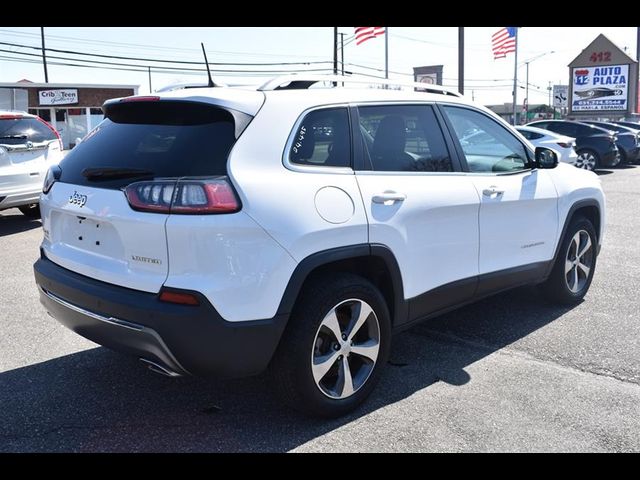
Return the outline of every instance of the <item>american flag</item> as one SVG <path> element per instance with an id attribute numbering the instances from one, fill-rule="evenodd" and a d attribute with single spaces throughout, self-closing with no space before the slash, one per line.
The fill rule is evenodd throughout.
<path id="1" fill-rule="evenodd" d="M 500 58 L 505 58 L 507 53 L 515 52 L 516 48 L 516 27 L 503 27 L 492 35 L 492 47 L 494 58 L 494 60 Z"/>
<path id="2" fill-rule="evenodd" d="M 369 39 L 385 34 L 385 27 L 355 27 L 356 46 L 364 42 Z"/>

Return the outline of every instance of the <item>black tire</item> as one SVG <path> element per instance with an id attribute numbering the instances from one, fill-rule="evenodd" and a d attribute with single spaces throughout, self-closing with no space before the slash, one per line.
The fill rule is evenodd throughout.
<path id="1" fill-rule="evenodd" d="M 594 171 L 600 168 L 601 164 L 599 155 L 593 150 L 585 148 L 577 150 L 578 159 L 576 161 L 576 168 L 582 168 L 587 170 Z"/>
<path id="2" fill-rule="evenodd" d="M 41 214 L 39 206 L 39 204 L 34 204 L 26 205 L 18 207 L 22 214 L 30 218 L 36 219 L 40 219 L 41 218 Z"/>
<path id="3" fill-rule="evenodd" d="M 583 217 L 575 217 L 571 222 L 562 241 L 553 269 L 548 279 L 541 285 L 544 295 L 553 302 L 565 305 L 575 304 L 581 301 L 589 289 L 596 268 L 597 252 L 597 235 L 595 229 L 590 220 Z M 589 266 L 589 274 L 584 276 L 584 270 L 574 265 L 574 269 L 577 271 L 578 277 L 583 276 L 578 284 L 580 288 L 573 292 L 569 285 L 574 271 L 573 269 L 566 273 L 567 261 L 575 257 L 573 253 L 573 240 L 578 232 L 587 232 L 591 245 L 591 258 L 587 261 L 585 253 L 582 257 Z"/>
<path id="4" fill-rule="evenodd" d="M 285 404 L 305 414 L 330 418 L 341 416 L 353 410 L 361 404 L 372 391 L 389 356 L 391 335 L 391 322 L 388 308 L 384 298 L 378 289 L 364 278 L 350 274 L 320 275 L 307 281 L 299 296 L 276 353 L 270 366 L 271 374 L 280 397 Z M 373 364 L 373 368 L 359 388 L 346 398 L 331 398 L 324 393 L 314 379 L 311 365 L 318 348 L 317 335 L 323 320 L 336 306 L 350 299 L 356 299 L 367 303 L 372 309 L 378 321 L 379 330 L 379 346 L 377 359 Z M 358 361 L 358 355 L 348 354 L 349 361 Z M 339 369 L 341 364 L 339 359 L 334 366 Z"/>
<path id="5" fill-rule="evenodd" d="M 619 159 L 620 157 L 619 163 L 614 166 L 616 167 L 620 167 L 628 164 L 627 156 L 624 150 L 620 149 L 619 152 Z"/>

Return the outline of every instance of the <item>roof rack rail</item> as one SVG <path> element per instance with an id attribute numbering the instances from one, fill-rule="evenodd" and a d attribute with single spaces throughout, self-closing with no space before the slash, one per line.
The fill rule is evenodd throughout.
<path id="1" fill-rule="evenodd" d="M 310 75 L 293 74 L 289 75 L 279 76 L 270 80 L 258 87 L 258 91 L 290 90 L 299 89 L 306 89 L 319 82 L 348 83 L 387 85 L 410 87 L 418 89 L 425 92 L 462 97 L 460 93 L 452 89 L 437 85 L 412 82 L 407 82 L 359 76 L 319 75 Z"/>

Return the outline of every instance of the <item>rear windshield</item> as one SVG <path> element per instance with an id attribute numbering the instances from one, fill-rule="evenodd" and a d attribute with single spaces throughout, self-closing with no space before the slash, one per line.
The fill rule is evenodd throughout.
<path id="1" fill-rule="evenodd" d="M 0 119 L 0 144 L 15 145 L 30 141 L 34 143 L 40 143 L 45 141 L 54 140 L 57 138 L 52 130 L 36 118 L 26 117 L 24 118 L 16 118 Z"/>
<path id="2" fill-rule="evenodd" d="M 160 102 L 131 102 L 108 107 L 107 118 L 93 130 L 60 162 L 61 174 L 60 181 L 74 184 L 117 189 L 140 179 L 170 177 L 227 175 L 227 157 L 235 141 L 234 117 L 227 111 L 213 106 L 197 103 L 164 101 Z M 116 178 L 108 176 L 87 175 L 87 171 L 134 171 Z M 135 171 L 145 172 L 137 177 Z"/>

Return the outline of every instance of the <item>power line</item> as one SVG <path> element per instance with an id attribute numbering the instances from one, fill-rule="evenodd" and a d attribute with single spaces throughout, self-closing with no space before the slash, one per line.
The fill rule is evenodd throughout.
<path id="1" fill-rule="evenodd" d="M 198 62 L 177 60 L 149 59 L 151 58 L 130 57 L 88 53 L 84 52 L 51 48 L 47 48 L 44 50 L 60 53 L 85 56 L 89 56 L 112 59 L 139 61 L 159 63 L 170 63 L 190 65 L 203 65 L 202 61 Z M 209 62 L 210 65 L 227 65 L 250 66 L 275 66 L 298 65 L 305 65 L 331 63 L 327 61 L 311 61 L 309 62 L 269 62 L 265 63 L 227 62 Z M 0 45 L 4 45 L 22 48 L 26 48 L 40 50 L 41 47 L 0 41 Z"/>
<path id="2" fill-rule="evenodd" d="M 130 71 L 139 72 L 148 72 L 149 67 L 153 73 L 176 73 L 197 75 L 206 73 L 205 69 L 171 67 L 159 66 L 145 66 L 110 62 L 96 61 L 55 56 L 49 56 L 48 58 L 67 61 L 65 62 L 48 62 L 49 64 L 54 65 L 74 67 L 97 68 L 112 70 Z M 214 73 L 224 76 L 244 75 L 249 76 L 269 76 L 292 73 L 296 71 L 286 70 L 246 70 L 216 69 Z M 3 58 L 9 61 L 32 63 L 41 63 L 37 60 L 3 56 Z M 40 55 L 23 52 L 16 52 L 0 48 L 0 52 L 11 53 L 15 55 L 24 55 L 34 57 L 40 57 Z M 305 72 L 328 72 L 332 69 L 326 68 L 313 68 L 302 70 Z M 92 65 L 73 63 L 67 63 L 79 61 L 90 63 L 97 63 L 101 65 Z M 105 66 L 104 64 L 111 65 L 116 66 Z"/>
<path id="3" fill-rule="evenodd" d="M 141 65 L 128 63 L 103 61 L 99 60 L 79 59 L 53 55 L 49 55 L 48 58 L 68 61 L 81 62 L 104 65 L 109 65 L 131 67 L 141 67 Z M 215 69 L 216 72 L 239 72 L 262 73 L 275 73 L 284 72 L 289 73 L 293 71 L 282 69 L 261 70 L 239 69 Z M 189 71 L 206 72 L 206 69 L 202 68 L 176 67 L 152 65 L 152 68 L 156 70 L 185 71 Z M 36 57 L 41 58 L 40 54 L 24 52 L 18 52 L 4 49 L 0 49 L 0 52 L 10 53 L 17 55 Z M 311 69 L 302 70 L 298 69 L 294 71 L 322 71 L 327 70 L 327 68 L 315 69 Z M 142 66 L 147 69 L 147 65 Z"/>
<path id="4" fill-rule="evenodd" d="M 170 50 L 188 52 L 200 52 L 200 49 L 175 47 L 132 43 L 108 41 L 106 40 L 95 40 L 82 38 L 47 34 L 47 39 L 61 39 L 65 41 L 71 40 L 75 43 L 79 42 L 103 46 L 104 44 L 126 48 L 131 48 L 139 50 L 140 48 L 165 51 Z M 280 57 L 284 56 L 291 57 L 304 57 L 325 58 L 325 56 L 309 55 L 302 55 L 288 54 L 284 55 L 267 53 L 209 50 L 213 53 L 227 55 L 259 56 Z M 7 29 L 0 29 L 0 32 L 5 32 L 14 36 L 38 37 L 38 34 Z"/>

